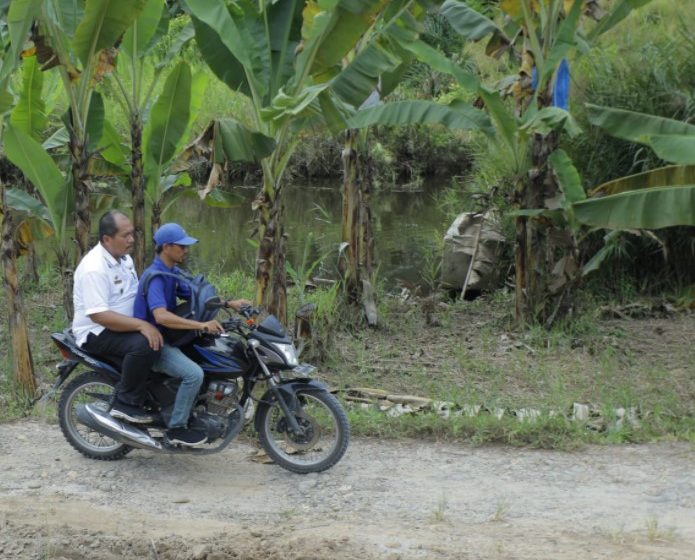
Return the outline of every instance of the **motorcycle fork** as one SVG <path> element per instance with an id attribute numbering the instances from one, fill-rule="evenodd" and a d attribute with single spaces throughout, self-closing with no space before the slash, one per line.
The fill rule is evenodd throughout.
<path id="1" fill-rule="evenodd" d="M 282 409 L 289 426 L 290 431 L 299 435 L 304 435 L 304 430 L 298 423 L 294 414 L 284 399 L 273 374 L 272 373 L 261 359 L 254 347 L 251 347 L 257 361 L 264 373 L 265 380 L 266 380 L 272 393 Z"/>

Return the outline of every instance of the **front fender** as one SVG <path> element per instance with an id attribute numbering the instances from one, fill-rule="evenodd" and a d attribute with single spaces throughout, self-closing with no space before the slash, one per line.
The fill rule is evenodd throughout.
<path id="1" fill-rule="evenodd" d="M 254 419 L 254 424 L 257 431 L 260 429 L 259 422 L 259 412 L 263 405 L 270 406 L 279 398 L 283 400 L 291 411 L 297 410 L 299 406 L 297 395 L 298 391 L 305 392 L 328 392 L 328 386 L 318 380 L 307 378 L 294 378 L 283 381 L 274 387 L 269 388 L 260 399 L 261 406 L 257 407 Z"/>

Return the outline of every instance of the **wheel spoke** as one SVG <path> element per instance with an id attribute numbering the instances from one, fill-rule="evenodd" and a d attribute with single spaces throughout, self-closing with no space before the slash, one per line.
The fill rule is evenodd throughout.
<path id="1" fill-rule="evenodd" d="M 83 404 L 94 404 L 98 407 L 105 409 L 107 404 L 110 400 L 113 392 L 113 386 L 103 382 L 93 382 L 81 386 L 78 390 L 73 393 L 68 404 L 69 424 L 68 428 L 73 434 L 73 436 L 81 440 L 85 446 L 90 448 L 94 451 L 103 452 L 114 450 L 123 445 L 121 443 L 90 428 L 80 423 L 77 416 L 77 406 Z"/>
<path id="2" fill-rule="evenodd" d="M 301 435 L 292 434 L 288 428 L 288 424 L 279 406 L 274 406 L 266 417 L 266 432 L 269 436 L 269 444 L 275 452 L 292 463 L 308 466 L 320 463 L 332 454 L 339 442 L 339 426 L 333 413 L 323 401 L 308 394 L 303 394 L 301 399 L 302 407 L 300 413 L 296 415 L 297 422 L 306 432 Z"/>

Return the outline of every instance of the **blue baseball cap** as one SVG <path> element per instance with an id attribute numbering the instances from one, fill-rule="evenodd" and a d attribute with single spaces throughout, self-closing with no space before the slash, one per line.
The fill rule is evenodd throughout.
<path id="1" fill-rule="evenodd" d="M 154 235 L 154 240 L 156 245 L 159 246 L 166 244 L 174 244 L 187 246 L 197 243 L 198 240 L 187 235 L 186 231 L 177 223 L 166 223 L 159 228 Z"/>

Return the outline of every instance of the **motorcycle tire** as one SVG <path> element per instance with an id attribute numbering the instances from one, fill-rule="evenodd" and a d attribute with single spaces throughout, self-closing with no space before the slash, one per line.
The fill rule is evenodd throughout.
<path id="1" fill-rule="evenodd" d="M 134 448 L 106 436 L 80 423 L 77 417 L 76 408 L 78 404 L 93 402 L 102 402 L 107 406 L 115 387 L 115 382 L 107 376 L 93 371 L 86 371 L 76 377 L 63 389 L 59 403 L 58 410 L 59 425 L 65 437 L 72 447 L 89 458 L 108 461 L 121 459 Z"/>
<path id="2" fill-rule="evenodd" d="M 280 466 L 295 473 L 304 474 L 323 471 L 335 465 L 344 455 L 349 443 L 350 431 L 347 415 L 338 400 L 330 393 L 323 391 L 300 391 L 296 394 L 301 404 L 301 411 L 295 415 L 298 422 L 306 429 L 306 433 L 298 437 L 293 436 L 287 428 L 287 423 L 280 405 L 275 401 L 261 401 L 257 409 L 255 423 L 261 445 L 272 460 Z M 323 432 L 330 429 L 331 433 L 325 449 L 320 445 Z"/>

